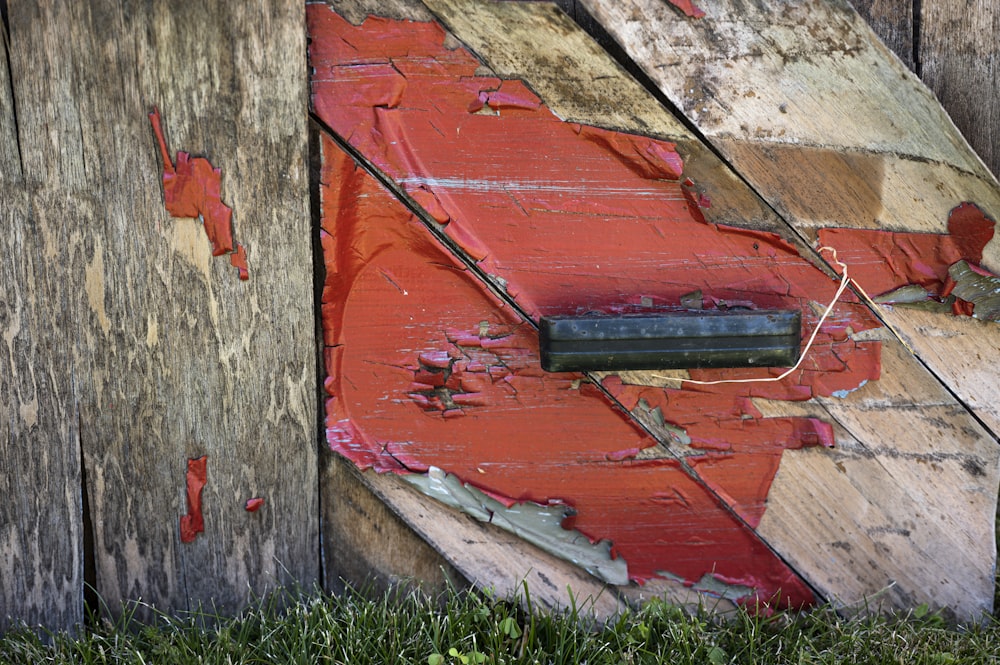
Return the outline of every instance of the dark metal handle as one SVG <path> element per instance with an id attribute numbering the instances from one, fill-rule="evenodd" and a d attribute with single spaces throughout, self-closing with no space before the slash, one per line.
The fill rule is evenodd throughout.
<path id="1" fill-rule="evenodd" d="M 771 310 L 751 310 L 703 311 L 699 310 L 648 314 L 560 316 L 542 317 L 540 321 L 540 346 L 542 367 L 546 372 L 739 367 L 782 367 L 794 365 L 798 358 L 801 340 L 801 315 L 799 311 Z"/>

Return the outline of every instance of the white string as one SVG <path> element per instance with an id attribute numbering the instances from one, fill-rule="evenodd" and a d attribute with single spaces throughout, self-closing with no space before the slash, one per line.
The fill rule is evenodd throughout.
<path id="1" fill-rule="evenodd" d="M 822 246 L 816 251 L 821 252 L 825 250 L 832 253 L 833 261 L 842 269 L 842 278 L 840 284 L 831 301 L 826 308 L 812 332 L 796 364 L 778 376 L 774 377 L 747 379 L 730 379 L 710 381 L 701 381 L 688 378 L 670 377 L 654 374 L 653 377 L 686 383 L 701 385 L 713 385 L 733 383 L 752 383 L 781 381 L 797 370 L 804 360 L 811 348 L 819 331 L 850 282 L 846 264 L 838 260 L 836 250 L 828 246 Z"/>

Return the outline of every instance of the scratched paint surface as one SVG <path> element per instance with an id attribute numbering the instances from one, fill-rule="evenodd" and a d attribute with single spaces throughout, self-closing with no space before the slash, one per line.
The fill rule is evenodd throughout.
<path id="1" fill-rule="evenodd" d="M 192 159 L 188 152 L 178 151 L 176 165 L 171 161 L 161 124 L 161 118 L 158 108 L 149 114 L 163 162 L 163 183 L 165 207 L 172 217 L 201 219 L 214 256 L 229 255 L 231 266 L 236 267 L 240 280 L 249 280 L 249 274 L 245 247 L 233 240 L 232 209 L 221 202 L 221 170 L 212 166 L 208 160 L 200 157 Z"/>
<path id="2" fill-rule="evenodd" d="M 762 418 L 750 397 L 793 400 L 845 393 L 879 376 L 879 343 L 853 341 L 852 334 L 878 325 L 858 302 L 840 302 L 801 369 L 782 382 L 664 389 L 626 385 L 613 375 L 603 385 L 625 408 L 654 411 L 682 437 L 682 454 L 690 475 L 668 453 L 647 458 L 656 445 L 579 376 L 541 373 L 534 330 L 505 308 L 427 236 L 383 237 L 387 229 L 416 227 L 388 195 L 376 196 L 363 178 L 328 146 L 324 168 L 324 249 L 328 272 L 324 303 L 330 445 L 363 467 L 405 473 L 437 466 L 508 502 L 560 500 L 577 508 L 572 525 L 594 539 L 610 538 L 637 581 L 665 573 L 694 583 L 709 571 L 727 583 L 752 587 L 764 599 L 781 590 L 786 601 L 799 605 L 812 599 L 804 584 L 753 536 L 783 449 L 833 444 L 830 426 L 809 418 Z M 446 48 L 438 25 L 372 18 L 354 27 L 323 6 L 308 8 L 314 107 L 320 118 L 405 189 L 462 252 L 496 280 L 529 316 L 687 306 L 800 309 L 807 332 L 837 286 L 776 235 L 707 224 L 672 143 L 562 122 L 522 83 L 475 75 L 479 64 L 466 50 Z M 692 370 L 695 379 L 767 377 L 782 370 Z"/>
<path id="3" fill-rule="evenodd" d="M 818 233 L 821 242 L 837 249 L 840 259 L 847 265 L 851 277 L 871 296 L 889 303 L 937 302 L 950 305 L 955 315 L 976 315 L 974 303 L 960 298 L 949 298 L 956 286 L 948 271 L 961 261 L 975 265 L 981 263 L 983 249 L 994 235 L 995 223 L 974 203 L 966 202 L 955 207 L 949 214 L 947 234 L 918 233 L 844 228 L 821 229 Z M 979 275 L 990 275 L 978 268 Z"/>

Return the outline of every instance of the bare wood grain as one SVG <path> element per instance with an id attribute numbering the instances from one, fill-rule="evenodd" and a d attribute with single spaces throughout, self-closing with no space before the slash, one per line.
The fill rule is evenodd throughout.
<path id="1" fill-rule="evenodd" d="M 20 189 L 18 180 L 0 179 L 0 220 L 5 230 L 0 240 L 0 336 L 0 497 L 0 633 L 18 622 L 68 629 L 83 621 L 83 577 L 80 460 L 78 417 L 71 373 L 65 370 L 72 364 L 71 350 L 62 337 L 74 329 L 73 291 L 65 281 L 61 257 L 50 255 L 65 240 L 68 229 L 58 220 L 65 211 L 53 206 L 43 211 Z"/>
<path id="2" fill-rule="evenodd" d="M 3 47 L 0 51 L 0 122 L 0 168 L 0 182 L 15 182 L 19 180 L 21 174 L 19 148 L 17 143 L 16 122 L 13 95 L 9 73 L 6 25 L 0 21 L 0 30 L 4 31 L 0 37 Z"/>
<path id="3" fill-rule="evenodd" d="M 0 633 L 19 622 L 67 629 L 81 623 L 84 615 L 80 455 L 77 405 L 73 394 L 72 351 L 65 338 L 72 339 L 75 319 L 73 286 L 65 280 L 64 258 L 58 250 L 68 244 L 69 227 L 63 221 L 67 206 L 55 201 L 40 201 L 25 189 L 21 171 L 13 90 L 9 74 L 5 29 L 0 57 L 0 221 L 4 230 L 0 238 L 0 496 Z"/>
<path id="4" fill-rule="evenodd" d="M 780 550 L 797 570 L 808 571 L 811 581 L 830 595 L 832 602 L 848 610 L 863 611 L 867 602 L 871 607 L 910 608 L 925 602 L 963 619 L 987 612 L 992 601 L 995 546 L 991 533 L 996 505 L 997 461 L 994 440 L 911 354 L 883 329 L 883 377 L 842 398 L 820 398 L 805 404 L 755 401 L 766 416 L 809 415 L 834 423 L 836 446 L 833 450 L 787 450 L 773 484 L 759 533 Z"/>
<path id="5" fill-rule="evenodd" d="M 434 596 L 452 587 L 461 589 L 465 584 L 462 574 L 416 533 L 378 497 L 369 489 L 360 473 L 346 460 L 331 452 L 323 454 L 321 477 L 321 509 L 324 529 L 322 533 L 325 587 L 332 593 L 341 593 L 347 585 L 380 594 L 395 586 L 410 585 L 418 587 L 426 594 Z"/>
<path id="6" fill-rule="evenodd" d="M 222 612 L 236 611 L 249 596 L 291 581 L 311 583 L 318 575 L 312 282 L 306 167 L 304 23 L 301 3 L 278 2 L 235 7 L 224 3 L 145 3 L 110 0 L 86 4 L 16 3 L 10 7 L 11 67 L 25 182 L 38 230 L 23 252 L 3 256 L 5 264 L 38 255 L 66 291 L 65 304 L 46 303 L 71 320 L 42 352 L 67 362 L 45 361 L 60 392 L 76 408 L 94 524 L 98 591 L 110 607 L 139 597 L 161 609 L 176 610 L 211 602 Z M 250 282 L 240 282 L 225 258 L 213 259 L 198 220 L 170 219 L 164 209 L 159 156 L 146 113 L 155 105 L 161 108 L 170 149 L 204 156 L 223 171 L 222 200 L 233 208 L 236 237 L 249 252 Z M 203 494 L 206 531 L 190 544 L 179 543 L 178 520 L 185 511 L 185 460 L 208 455 L 208 484 Z M 266 506 L 255 514 L 244 510 L 245 500 L 263 496 Z M 28 286 L 28 296 L 43 300 L 43 292 Z"/>
<path id="7" fill-rule="evenodd" d="M 1000 60 L 997 55 L 996 39 L 1000 31 L 1000 0 L 979 0 L 972 2 L 952 0 L 921 2 L 921 26 L 919 49 L 920 70 L 922 78 L 938 98 L 965 137 L 994 174 L 1000 174 Z"/>

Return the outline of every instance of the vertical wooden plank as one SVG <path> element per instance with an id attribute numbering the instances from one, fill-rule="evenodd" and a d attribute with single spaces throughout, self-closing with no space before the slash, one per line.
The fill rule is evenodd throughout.
<path id="1" fill-rule="evenodd" d="M 857 11 L 869 24 L 885 45 L 898 56 L 909 69 L 914 70 L 914 45 L 913 0 L 854 0 L 853 4 Z"/>
<path id="2" fill-rule="evenodd" d="M 174 357 L 192 347 L 211 350 L 191 361 L 187 376 L 175 374 L 175 391 L 190 403 L 174 405 L 165 422 L 177 422 L 173 441 L 187 443 L 186 457 L 209 455 L 205 538 L 181 548 L 181 565 L 191 603 L 213 600 L 217 606 L 239 607 L 247 595 L 293 581 L 309 584 L 318 574 L 318 494 L 315 449 L 315 349 L 313 303 L 313 275 L 308 206 L 304 6 L 291 0 L 235 6 L 225 3 L 155 5 L 143 25 L 124 31 L 132 35 L 153 27 L 148 44 L 139 44 L 140 62 L 157 63 L 139 71 L 141 89 L 162 108 L 170 147 L 204 155 L 223 171 L 223 201 L 233 208 L 236 240 L 248 248 L 251 279 L 241 283 L 225 259 L 210 259 L 210 275 L 204 276 L 204 243 L 200 235 L 193 271 L 192 256 L 178 237 L 177 219 L 163 223 L 174 264 L 164 287 L 178 300 L 196 299 L 201 305 L 175 308 L 167 316 L 176 320 L 198 307 L 202 317 L 185 337 L 167 338 L 157 364 L 167 373 L 176 365 Z M 255 495 L 266 499 L 264 508 L 252 515 L 244 510 L 244 502 Z M 173 491 L 179 499 L 183 469 L 176 460 Z M 199 401 L 201 388 L 210 402 Z M 140 340 L 149 327 L 139 326 Z"/>
<path id="3" fill-rule="evenodd" d="M 75 319 L 73 286 L 65 280 L 68 226 L 56 208 L 38 204 L 27 188 L 22 173 L 12 82 L 9 75 L 6 25 L 0 26 L 5 32 L 0 58 L 0 223 L 5 232 L 0 235 L 0 497 L 0 633 L 17 622 L 68 630 L 83 620 L 83 577 L 79 434 L 70 345 Z"/>
<path id="4" fill-rule="evenodd" d="M 1000 32 L 1000 0 L 946 0 L 921 3 L 921 25 L 919 49 L 920 72 L 924 81 L 935 94 L 970 144 L 994 174 L 1000 174 L 1000 69 L 996 43 L 997 36 Z"/>
<path id="5" fill-rule="evenodd" d="M 14 182 L 20 180 L 20 159 L 16 129 L 16 118 L 14 108 L 13 92 L 11 86 L 8 58 L 7 26 L 5 20 L 0 20 L 0 39 L 3 47 L 0 51 L 0 122 L 0 168 L 0 182 Z"/>
<path id="6" fill-rule="evenodd" d="M 69 301 L 57 315 L 76 315 L 58 338 L 71 358 L 56 374 L 72 381 L 93 520 L 98 591 L 112 609 L 121 600 L 138 598 L 168 611 L 209 603 L 222 612 L 236 611 L 250 595 L 293 581 L 309 584 L 318 576 L 317 482 L 314 440 L 316 422 L 311 253 L 307 191 L 303 7 L 294 1 L 244 5 L 106 1 L 74 5 L 19 3 L 11 7 L 12 71 L 23 160 L 38 216 L 61 229 L 64 236 L 44 237 Z M 250 280 L 242 282 L 226 256 L 214 258 L 200 221 L 170 218 L 164 207 L 161 157 L 146 115 L 155 104 L 161 107 L 171 160 L 179 149 L 203 157 L 222 170 L 221 200 L 232 209 L 236 240 L 248 249 Z M 179 518 L 186 512 L 185 475 L 188 459 L 207 455 L 207 484 L 202 495 L 205 529 L 192 543 L 180 543 Z M 255 496 L 265 499 L 262 509 L 248 513 L 244 503 Z"/>
<path id="7" fill-rule="evenodd" d="M 6 230 L 0 240 L 0 346 L 0 497 L 0 633 L 17 621 L 67 630 L 83 620 L 83 572 L 79 432 L 71 366 L 71 351 L 62 336 L 74 328 L 70 289 L 63 279 L 62 258 L 51 254 L 66 232 L 51 215 L 34 210 L 26 197 L 9 182 L 0 182 L 0 220 Z"/>

